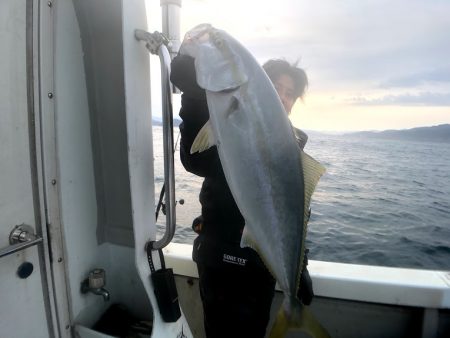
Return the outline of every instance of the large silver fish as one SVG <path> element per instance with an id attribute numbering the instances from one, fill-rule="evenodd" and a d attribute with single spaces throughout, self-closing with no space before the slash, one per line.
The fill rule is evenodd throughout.
<path id="1" fill-rule="evenodd" d="M 245 226 L 241 242 L 241 247 L 250 247 L 257 251 L 285 295 L 284 308 L 287 315 L 292 316 L 301 308 L 296 298 L 304 259 L 307 218 L 311 195 L 320 177 L 326 171 L 320 164 L 299 149 L 291 124 L 276 91 L 267 75 L 252 55 L 236 40 L 224 31 L 215 28 L 208 24 L 202 24 L 189 31 L 180 48 L 180 53 L 191 56 L 195 59 L 196 78 L 199 86 L 205 89 L 210 116 L 210 120 L 202 129 L 193 144 L 191 152 L 202 151 L 216 144 L 226 179 L 235 200 L 245 220 Z"/>

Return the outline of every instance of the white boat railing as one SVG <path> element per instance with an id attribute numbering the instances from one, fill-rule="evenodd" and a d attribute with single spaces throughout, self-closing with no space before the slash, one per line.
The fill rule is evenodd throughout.
<path id="1" fill-rule="evenodd" d="M 362 265 L 309 260 L 308 269 L 313 280 L 315 296 L 322 297 L 382 304 L 408 306 L 425 308 L 450 309 L 450 271 L 425 270 Z M 173 268 L 175 274 L 197 278 L 198 276 L 196 265 L 192 260 L 192 245 L 186 244 L 171 243 L 164 250 L 167 266 Z"/>

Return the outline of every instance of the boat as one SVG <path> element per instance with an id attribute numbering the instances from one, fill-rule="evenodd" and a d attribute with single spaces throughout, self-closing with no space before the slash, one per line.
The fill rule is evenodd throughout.
<path id="1" fill-rule="evenodd" d="M 0 174 L 0 337 L 5 338 L 74 338 L 113 337 L 127 334 L 142 337 L 204 337 L 197 271 L 191 257 L 192 245 L 171 243 L 176 221 L 173 157 L 171 86 L 168 80 L 171 52 L 176 51 L 180 0 L 161 0 L 165 26 L 162 34 L 148 32 L 144 0 L 1 0 L 0 5 L 0 41 L 2 48 L 0 59 L 0 137 L 1 143 Z M 316 295 L 310 309 L 333 337 L 421 337 L 450 337 L 450 271 L 393 268 L 317 261 L 310 260 L 309 267 Z M 165 189 L 166 231 L 158 240 L 154 211 L 155 202 L 150 72 L 149 53 L 158 54 L 161 64 L 164 109 Z M 281 304 L 282 294 L 277 292 L 272 309 L 273 316 Z M 301 333 L 291 332 L 288 337 L 302 337 Z M 155 278 L 156 272 L 162 272 L 162 279 Z"/>

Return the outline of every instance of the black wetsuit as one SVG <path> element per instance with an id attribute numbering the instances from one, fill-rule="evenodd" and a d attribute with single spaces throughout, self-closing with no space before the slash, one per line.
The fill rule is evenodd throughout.
<path id="1" fill-rule="evenodd" d="M 201 216 L 194 221 L 199 236 L 195 239 L 193 249 L 193 258 L 198 267 L 200 283 L 200 292 L 204 309 L 204 322 L 207 338 L 228 337 L 264 337 L 270 313 L 270 309 L 274 293 L 275 281 L 253 249 L 239 247 L 244 224 L 244 220 L 232 196 L 224 175 L 217 150 L 215 146 L 201 153 L 190 154 L 190 148 L 198 132 L 209 119 L 209 115 L 205 92 L 196 84 L 193 59 L 179 54 L 172 62 L 171 81 L 183 92 L 180 116 L 183 121 L 180 126 L 181 137 L 180 148 L 181 160 L 186 170 L 197 175 L 205 178 L 200 192 Z M 307 135 L 303 133 L 301 137 L 306 144 Z"/>

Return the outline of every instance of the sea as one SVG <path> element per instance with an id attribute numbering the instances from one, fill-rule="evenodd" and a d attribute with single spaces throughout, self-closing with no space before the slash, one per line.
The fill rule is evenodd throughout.
<path id="1" fill-rule="evenodd" d="M 311 132 L 305 151 L 325 166 L 327 171 L 319 182 L 311 202 L 312 212 L 306 241 L 310 259 L 323 261 L 439 270 L 450 270 L 450 143 L 419 142 L 352 137 L 351 135 L 335 135 Z M 199 193 L 203 179 L 187 172 L 182 165 L 179 158 L 178 140 L 175 151 L 176 209 L 176 231 L 173 241 L 177 243 L 192 243 L 196 236 L 191 228 L 192 220 L 200 214 Z M 162 128 L 156 125 L 153 129 L 155 172 L 155 201 L 158 201 L 164 178 Z M 157 221 L 160 237 L 166 217 L 160 213 Z M 179 130 L 175 127 L 174 139 L 179 138 Z"/>

